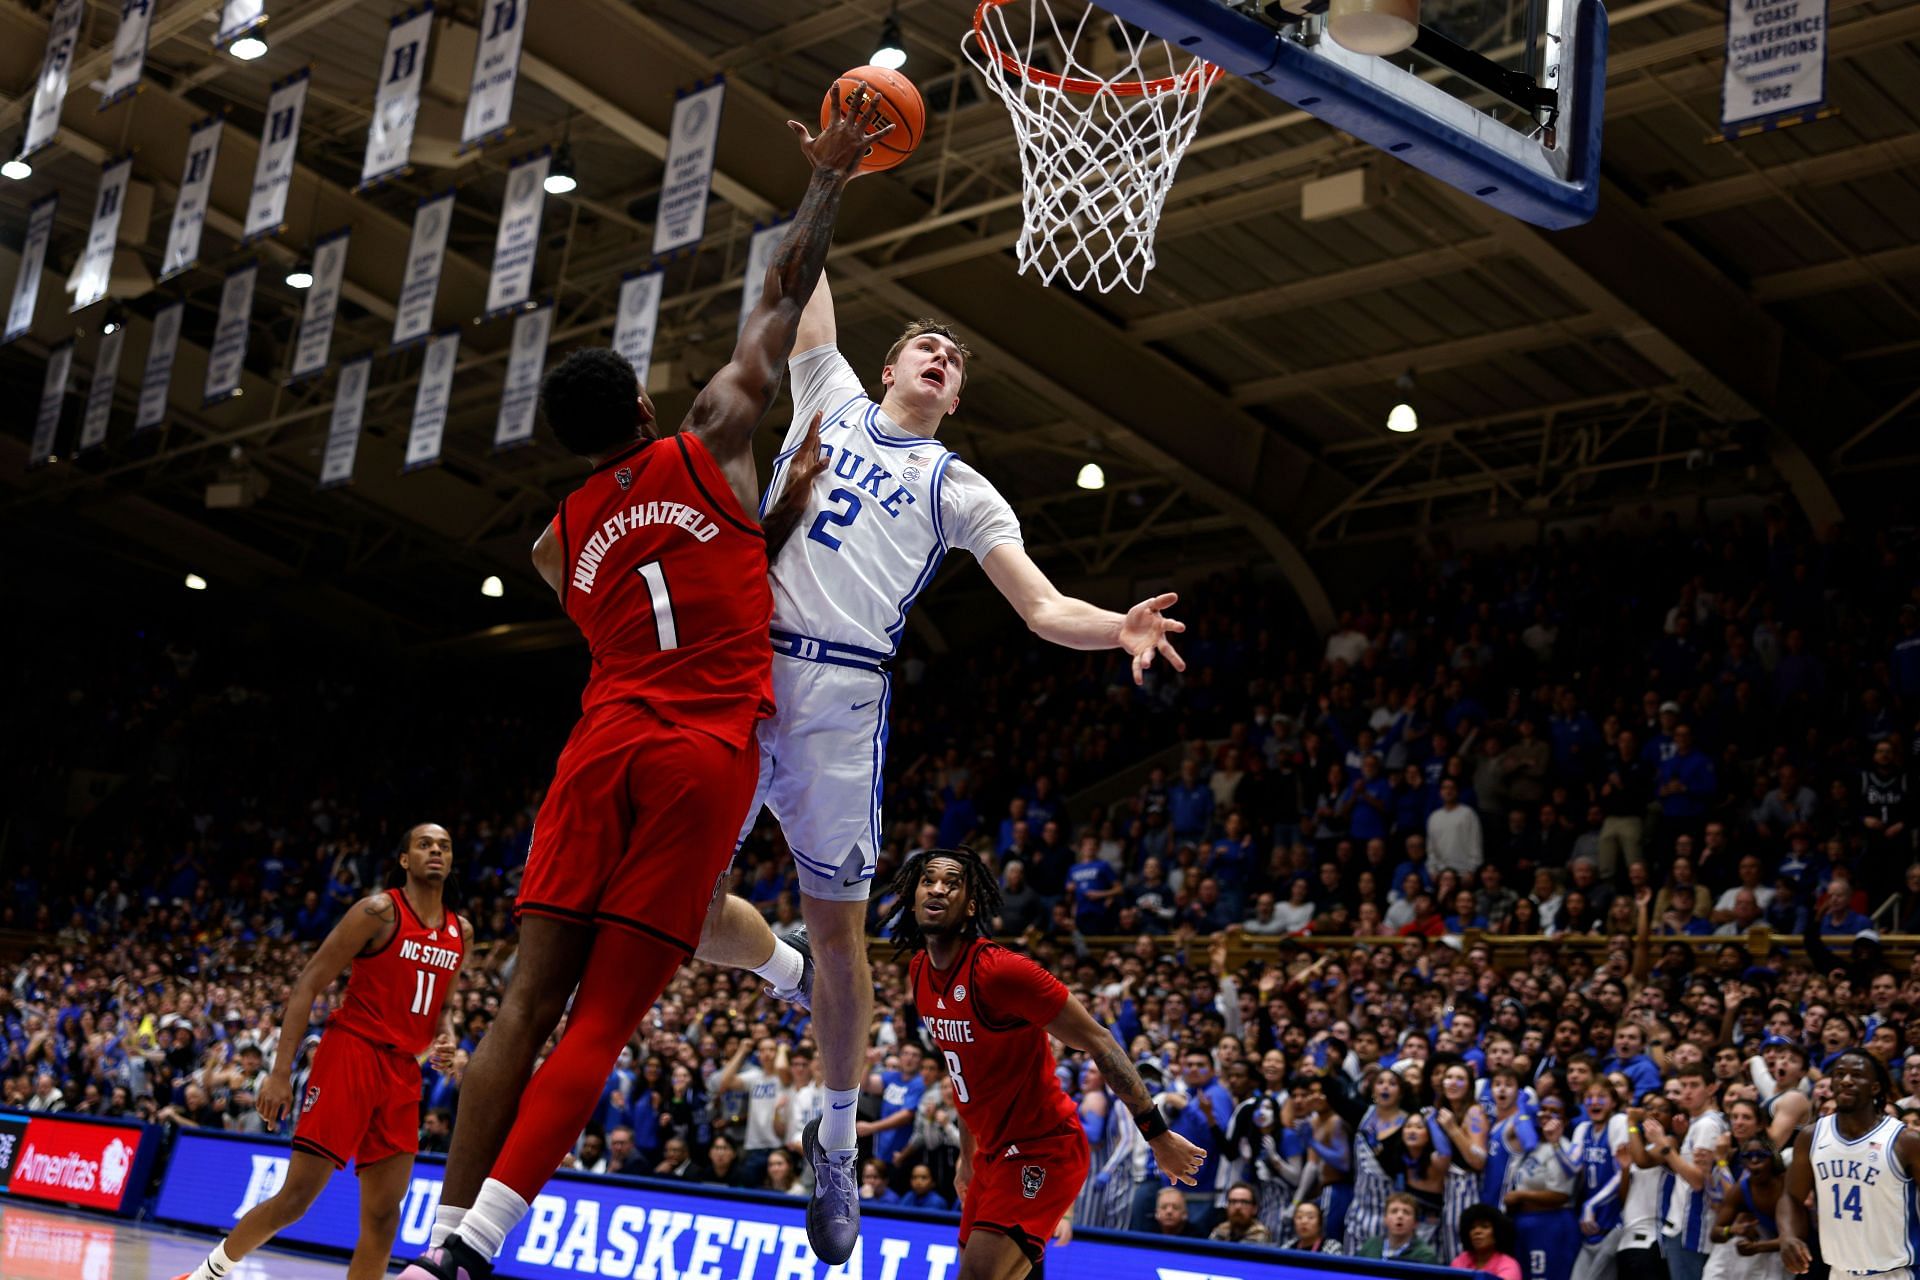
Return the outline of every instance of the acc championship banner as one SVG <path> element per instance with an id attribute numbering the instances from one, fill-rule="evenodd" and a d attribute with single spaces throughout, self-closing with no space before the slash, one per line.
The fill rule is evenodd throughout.
<path id="1" fill-rule="evenodd" d="M 311 73 L 305 68 L 275 85 L 266 112 L 265 133 L 261 140 L 243 234 L 242 244 L 276 233 L 284 224 L 287 199 L 294 170 L 299 129 Z"/>
<path id="2" fill-rule="evenodd" d="M 28 468 L 32 469 L 47 464 L 52 458 L 63 409 L 73 352 L 73 342 L 69 339 L 53 349 L 50 353 L 28 457 Z"/>
<path id="3" fill-rule="evenodd" d="M 623 280 L 619 294 L 617 319 L 613 339 L 613 348 L 633 365 L 641 388 L 646 387 L 657 328 L 658 312 L 662 295 L 663 275 L 659 270 L 630 276 Z"/>
<path id="4" fill-rule="evenodd" d="M 73 1205 L 115 1213 L 128 1214 L 140 1207 L 152 1160 L 159 1146 L 156 1132 L 143 1125 L 8 1113 L 0 1117 L 0 1187 L 7 1195 Z"/>
<path id="5" fill-rule="evenodd" d="M 439 331 L 429 342 L 417 389 L 414 411 L 403 462 L 403 471 L 410 471 L 435 464 L 439 461 L 457 360 L 460 332 L 456 327 Z"/>
<path id="6" fill-rule="evenodd" d="M 338 303 L 350 228 L 342 228 L 316 241 L 312 273 L 313 283 L 308 289 L 296 338 L 289 380 L 298 381 L 312 376 L 326 367 Z"/>
<path id="7" fill-rule="evenodd" d="M 60 0 L 53 11 L 44 56 L 19 151 L 22 157 L 29 156 L 52 141 L 57 128 L 69 81 L 69 76 L 84 9 L 83 0 Z"/>
<path id="8" fill-rule="evenodd" d="M 70 279 L 74 295 L 71 311 L 79 311 L 104 298 L 107 294 L 125 192 L 131 173 L 131 155 L 105 163 L 103 167 L 93 218 L 87 241 Z"/>
<path id="9" fill-rule="evenodd" d="M 171 377 L 184 308 L 184 302 L 174 302 L 160 309 L 154 317 L 149 349 L 143 371 L 134 427 L 135 433 L 161 425 L 166 416 Z"/>
<path id="10" fill-rule="evenodd" d="M 529 443 L 534 435 L 536 410 L 553 315 L 551 302 L 523 312 L 515 319 L 508 367 L 502 391 L 493 448 L 498 451 Z"/>
<path id="11" fill-rule="evenodd" d="M 1728 0 L 1726 58 L 1723 85 L 1722 129 L 1729 137 L 1782 123 L 1782 117 L 1809 115 L 1825 103 L 1828 0 Z"/>
<path id="12" fill-rule="evenodd" d="M 225 0 L 214 41 L 216 48 L 230 43 L 255 27 L 265 22 L 265 0 Z"/>
<path id="13" fill-rule="evenodd" d="M 500 217 L 485 313 L 488 318 L 524 304 L 530 295 L 545 196 L 544 185 L 552 160 L 550 149 L 544 149 L 509 165 L 506 195 Z"/>
<path id="14" fill-rule="evenodd" d="M 103 110 L 138 91 L 148 45 L 148 34 L 155 0 L 124 0 L 122 19 L 116 34 L 111 68 L 103 86 L 99 109 Z"/>
<path id="15" fill-rule="evenodd" d="M 207 406 L 228 399 L 239 390 L 249 332 L 251 305 L 259 262 L 255 259 L 229 273 L 224 284 L 214 338 L 208 354 L 203 399 Z"/>
<path id="16" fill-rule="evenodd" d="M 88 393 L 78 447 L 81 452 L 100 446 L 105 442 L 113 397 L 127 326 L 121 323 L 112 332 L 103 336 L 96 355 L 93 377 Z"/>
<path id="17" fill-rule="evenodd" d="M 453 191 L 423 199 L 417 209 L 411 235 L 404 278 L 397 304 L 392 344 L 399 346 L 423 337 L 432 328 L 433 312 L 449 232 Z"/>
<path id="18" fill-rule="evenodd" d="M 755 230 L 750 242 L 743 284 L 742 304 L 737 325 L 737 336 L 742 331 L 749 315 L 758 304 L 764 289 L 764 282 L 775 253 L 786 233 L 788 224 L 782 222 Z"/>
<path id="19" fill-rule="evenodd" d="M 365 397 L 370 378 L 371 356 L 367 355 L 345 361 L 340 369 L 318 485 L 322 490 L 350 483 L 363 419 Z"/>
<path id="20" fill-rule="evenodd" d="M 433 10 L 430 2 L 393 18 L 379 73 L 380 77 L 358 190 L 366 188 L 407 167 L 418 111 Z"/>
<path id="21" fill-rule="evenodd" d="M 528 0 L 483 0 L 480 33 L 462 133 L 462 148 L 475 148 L 508 126 L 520 55 Z"/>
<path id="22" fill-rule="evenodd" d="M 0 336 L 0 342 L 10 342 L 29 331 L 32 323 L 58 198 L 57 192 L 35 201 L 30 211 L 26 236 L 20 255 L 20 265 L 7 315 L 4 334 Z"/>
<path id="23" fill-rule="evenodd" d="M 495 1274 L 510 1280 L 560 1280 L 583 1276 L 620 1280 L 958 1280 L 958 1215 L 925 1215 L 885 1208 L 864 1208 L 860 1240 L 847 1264 L 831 1268 L 817 1261 L 806 1242 L 803 1199 L 750 1191 L 694 1188 L 685 1183 L 585 1175 L 562 1170 L 536 1198 L 526 1219 L 508 1235 Z M 1047 1280 L 1328 1280 L 1336 1276 L 1368 1276 L 1399 1280 L 1461 1280 L 1460 1274 L 1441 1268 L 1191 1241 L 1163 1242 L 1090 1229 L 1046 1258 Z M 279 1187 L 287 1171 L 289 1147 L 284 1141 L 182 1130 L 156 1203 L 155 1217 L 220 1233 Z M 305 1216 L 279 1234 L 282 1241 L 350 1250 L 358 1232 L 356 1175 L 339 1170 Z M 444 1156 L 418 1158 L 402 1208 L 396 1253 L 408 1257 L 425 1247 L 439 1202 Z"/>
<path id="24" fill-rule="evenodd" d="M 717 140 L 725 89 L 723 77 L 711 84 L 682 93 L 676 103 L 671 122 L 664 178 L 652 250 L 656 257 L 699 241 L 704 233 L 705 216 L 715 164 Z"/>
<path id="25" fill-rule="evenodd" d="M 218 116 L 206 118 L 191 127 L 189 146 L 162 261 L 158 281 L 165 281 L 197 264 L 208 205 L 210 186 L 223 132 L 224 121 Z"/>

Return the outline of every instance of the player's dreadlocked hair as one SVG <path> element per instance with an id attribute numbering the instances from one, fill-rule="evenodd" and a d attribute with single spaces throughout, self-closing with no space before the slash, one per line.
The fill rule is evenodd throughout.
<path id="1" fill-rule="evenodd" d="M 967 900 L 976 909 L 966 928 L 975 936 L 991 936 L 991 922 L 1000 914 L 1002 903 L 1000 886 L 978 854 L 969 847 L 937 848 L 920 850 L 907 858 L 887 890 L 897 898 L 894 914 L 884 929 L 893 940 L 896 956 L 905 956 L 924 948 L 926 939 L 914 915 L 915 892 L 928 862 L 936 857 L 952 859 L 963 867 Z"/>

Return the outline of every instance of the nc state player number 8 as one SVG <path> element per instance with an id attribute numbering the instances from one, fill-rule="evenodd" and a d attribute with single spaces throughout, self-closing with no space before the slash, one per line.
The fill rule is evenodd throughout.
<path id="1" fill-rule="evenodd" d="M 955 1095 L 959 1102 L 965 1103 L 970 1101 L 970 1095 L 962 1071 L 962 1065 L 956 1052 L 942 1051 L 954 1089 Z"/>

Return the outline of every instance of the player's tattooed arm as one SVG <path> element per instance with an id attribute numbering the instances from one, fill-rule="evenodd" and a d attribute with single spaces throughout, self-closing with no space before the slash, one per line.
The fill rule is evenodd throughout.
<path id="1" fill-rule="evenodd" d="M 334 926 L 297 978 L 287 999 L 273 1067 L 256 1100 L 256 1108 L 269 1125 L 277 1125 L 292 1107 L 291 1071 L 311 1022 L 313 1004 L 324 989 L 361 954 L 387 937 L 397 921 L 397 911 L 389 893 L 379 892 L 363 900 Z"/>
<path id="2" fill-rule="evenodd" d="M 1157 1166 L 1171 1181 L 1194 1185 L 1197 1172 L 1207 1153 L 1170 1128 L 1155 1108 L 1153 1097 L 1139 1076 L 1129 1056 L 1107 1027 L 1100 1025 L 1077 999 L 1069 997 L 1046 1031 L 1067 1046 L 1089 1053 L 1108 1085 L 1139 1123 L 1155 1156 Z"/>

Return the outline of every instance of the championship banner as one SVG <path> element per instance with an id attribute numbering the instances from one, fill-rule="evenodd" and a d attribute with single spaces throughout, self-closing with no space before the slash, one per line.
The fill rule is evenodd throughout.
<path id="1" fill-rule="evenodd" d="M 266 21 L 264 0 L 225 0 L 214 41 L 216 48 L 227 45 Z"/>
<path id="2" fill-rule="evenodd" d="M 108 161 L 103 167 L 92 223 L 86 243 L 69 281 L 74 297 L 70 311 L 77 312 L 101 300 L 107 294 L 126 188 L 131 174 L 131 155 Z"/>
<path id="3" fill-rule="evenodd" d="M 633 365 L 641 388 L 646 386 L 657 328 L 658 312 L 662 294 L 663 272 L 654 271 L 633 275 L 624 279 L 619 294 L 617 318 L 612 347 Z"/>
<path id="4" fill-rule="evenodd" d="M 454 192 L 447 192 L 442 195 L 423 199 L 418 206 L 412 230 L 404 278 L 397 304 L 392 344 L 397 347 L 421 338 L 431 330 L 434 307 L 450 225 Z"/>
<path id="5" fill-rule="evenodd" d="M 1727 43 L 1722 95 L 1722 131 L 1730 139 L 1811 118 L 1826 102 L 1828 0 L 1728 0 L 1726 30 Z"/>
<path id="6" fill-rule="evenodd" d="M 285 210 L 294 170 L 299 129 L 310 78 L 310 69 L 305 68 L 274 85 L 266 112 L 265 135 L 261 140 L 242 239 L 243 244 L 277 233 L 284 224 Z"/>
<path id="7" fill-rule="evenodd" d="M 484 0 L 481 17 L 481 37 L 477 44 L 474 68 L 462 131 L 462 149 L 474 148 L 507 129 L 517 75 L 528 0 Z"/>
<path id="8" fill-rule="evenodd" d="M 742 304 L 737 327 L 736 338 L 743 330 L 748 317 L 759 302 L 764 289 L 764 281 L 775 254 L 788 229 L 788 222 L 779 222 L 755 231 L 750 241 L 743 285 Z"/>
<path id="9" fill-rule="evenodd" d="M 440 457 L 459 345 L 459 328 L 448 328 L 439 332 L 429 341 L 417 388 L 414 410 L 403 462 L 403 472 L 438 464 Z"/>
<path id="10" fill-rule="evenodd" d="M 316 241 L 312 271 L 313 284 L 309 287 L 296 337 L 289 380 L 298 382 L 318 374 L 327 364 L 351 228 L 342 228 Z"/>
<path id="11" fill-rule="evenodd" d="M 372 356 L 366 355 L 345 361 L 340 369 L 319 479 L 319 488 L 333 488 L 350 483 L 363 419 L 365 397 L 370 379 Z"/>
<path id="12" fill-rule="evenodd" d="M 84 10 L 83 0 L 59 0 L 52 14 L 44 56 L 18 154 L 23 158 L 31 155 L 52 141 L 58 126 Z"/>
<path id="13" fill-rule="evenodd" d="M 191 127 L 189 147 L 157 281 L 164 281 L 193 267 L 197 263 L 209 200 L 210 187 L 223 132 L 224 120 L 214 115 L 197 123 Z"/>
<path id="14" fill-rule="evenodd" d="M 657 257 L 698 242 L 704 234 L 705 218 L 717 153 L 717 140 L 726 85 L 723 77 L 704 87 L 697 85 L 679 96 L 672 115 L 664 177 L 651 252 Z"/>
<path id="15" fill-rule="evenodd" d="M 73 342 L 69 339 L 53 349 L 50 354 L 28 457 L 28 469 L 40 467 L 51 461 L 62 415 L 73 353 Z"/>
<path id="16" fill-rule="evenodd" d="M 392 19 L 384 54 L 358 191 L 363 190 L 405 169 L 409 165 L 411 143 L 419 111 L 420 95 L 426 65 L 425 58 L 433 16 L 431 0 L 418 9 L 412 9 Z"/>
<path id="17" fill-rule="evenodd" d="M 160 309 L 153 318 L 150 345 L 143 371 L 134 427 L 136 433 L 162 425 L 166 417 L 172 372 L 185 303 L 176 301 Z"/>
<path id="18" fill-rule="evenodd" d="M 32 324 L 58 197 L 57 192 L 43 197 L 31 206 L 26 237 L 20 253 L 20 265 L 7 315 L 4 334 L 0 334 L 0 343 L 10 342 L 28 332 Z"/>
<path id="19" fill-rule="evenodd" d="M 124 0 L 122 18 L 116 34 L 111 68 L 101 91 L 102 95 L 98 110 L 104 110 L 136 92 L 140 83 L 148 46 L 148 36 L 155 0 Z"/>
<path id="20" fill-rule="evenodd" d="M 530 443 L 534 434 L 537 404 L 553 316 L 551 302 L 523 312 L 514 321 L 510 358 L 500 399 L 500 407 L 493 447 L 496 452 Z"/>
<path id="21" fill-rule="evenodd" d="M 498 225 L 495 252 L 484 316 L 489 318 L 525 304 L 530 296 L 545 197 L 544 184 L 552 161 L 551 149 L 544 149 L 509 165 L 507 189 Z"/>
<path id="22" fill-rule="evenodd" d="M 93 378 L 89 388 L 78 446 L 82 452 L 101 445 L 105 442 L 127 325 L 122 324 L 103 337 L 96 356 Z"/>
<path id="23" fill-rule="evenodd" d="M 250 325 L 251 305 L 259 262 L 255 259 L 229 273 L 223 288 L 215 333 L 208 355 L 202 401 L 209 406 L 227 399 L 239 392 Z"/>

